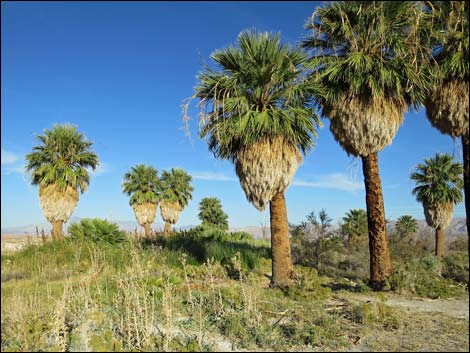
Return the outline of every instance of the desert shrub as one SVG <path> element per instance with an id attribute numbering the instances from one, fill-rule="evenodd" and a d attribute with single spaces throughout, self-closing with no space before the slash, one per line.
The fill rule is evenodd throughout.
<path id="1" fill-rule="evenodd" d="M 450 241 L 448 247 L 449 251 L 458 251 L 467 252 L 468 246 L 468 236 L 466 235 L 461 235 L 456 237 Z"/>
<path id="2" fill-rule="evenodd" d="M 258 266 L 260 259 L 270 257 L 269 247 L 263 243 L 254 241 L 242 240 L 237 241 L 230 238 L 230 234 L 226 233 L 222 236 L 218 237 L 216 232 L 209 235 L 206 233 L 200 233 L 203 226 L 199 226 L 188 231 L 175 233 L 168 237 L 160 237 L 152 241 L 157 245 L 173 251 L 183 251 L 189 255 L 201 264 L 209 260 L 213 259 L 222 263 L 227 264 L 231 258 L 240 252 L 240 259 L 243 269 L 252 269 Z"/>
<path id="3" fill-rule="evenodd" d="M 461 283 L 469 283 L 469 258 L 467 253 L 453 253 L 446 256 L 443 260 L 443 266 L 442 275 L 446 278 L 454 280 Z"/>
<path id="4" fill-rule="evenodd" d="M 381 302 L 368 302 L 354 305 L 347 310 L 347 315 L 351 321 L 361 324 L 365 325 L 369 325 L 378 324 L 382 326 L 387 329 L 396 329 L 399 325 L 399 321 L 397 313 L 393 311 L 392 307 L 388 306 Z"/>
<path id="5" fill-rule="evenodd" d="M 119 229 L 118 224 L 107 222 L 109 221 L 97 218 L 92 219 L 86 218 L 80 221 L 80 223 L 74 223 L 70 225 L 68 232 L 73 239 L 88 239 L 94 242 L 103 242 L 111 244 L 123 243 L 126 239 L 126 235 L 124 231 Z"/>
<path id="6" fill-rule="evenodd" d="M 453 280 L 443 277 L 444 267 L 444 261 L 433 255 L 429 255 L 424 257 L 412 259 L 406 263 L 394 262 L 394 273 L 390 278 L 390 284 L 393 290 L 403 293 L 410 293 L 424 297 L 435 298 L 446 298 L 466 295 L 464 288 L 460 286 Z"/>
<path id="7" fill-rule="evenodd" d="M 231 232 L 230 235 L 230 239 L 234 241 L 253 241 L 254 239 L 253 235 L 249 233 L 243 231 L 240 231 L 236 232 Z"/>

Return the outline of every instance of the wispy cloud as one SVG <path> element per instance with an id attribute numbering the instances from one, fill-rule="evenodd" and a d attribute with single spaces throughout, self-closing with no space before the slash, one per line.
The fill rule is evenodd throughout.
<path id="1" fill-rule="evenodd" d="M 100 162 L 100 163 L 94 171 L 93 171 L 90 167 L 89 172 L 92 176 L 99 176 L 109 172 L 111 169 L 110 165 L 106 163 L 102 162 Z"/>
<path id="2" fill-rule="evenodd" d="M 3 149 L 1 149 L 1 164 L 4 165 L 8 164 L 12 164 L 18 160 L 18 156 L 15 154 L 9 151 L 7 151 Z"/>
<path id="3" fill-rule="evenodd" d="M 334 173 L 315 177 L 314 180 L 308 181 L 296 178 L 293 181 L 291 185 L 295 186 L 317 188 L 336 189 L 346 191 L 356 191 L 364 188 L 363 184 L 353 180 L 344 174 L 340 173 Z M 222 173 L 206 172 L 194 172 L 190 173 L 194 179 L 198 180 L 219 181 L 235 181 L 239 180 L 235 177 L 228 176 Z"/>
<path id="4" fill-rule="evenodd" d="M 314 181 L 307 181 L 300 179 L 295 178 L 292 183 L 293 186 L 333 189 L 347 191 L 355 191 L 360 190 L 364 188 L 363 184 L 352 180 L 344 174 L 340 173 L 335 173 L 315 177 Z"/>
<path id="5" fill-rule="evenodd" d="M 17 167 L 12 166 L 10 167 L 2 167 L 2 173 L 3 175 L 18 174 L 25 175 L 26 173 L 24 166 L 15 166 Z"/>
<path id="6" fill-rule="evenodd" d="M 227 176 L 222 173 L 206 172 L 192 172 L 194 173 L 190 173 L 194 179 L 200 180 L 221 181 L 237 181 L 237 178 Z"/>

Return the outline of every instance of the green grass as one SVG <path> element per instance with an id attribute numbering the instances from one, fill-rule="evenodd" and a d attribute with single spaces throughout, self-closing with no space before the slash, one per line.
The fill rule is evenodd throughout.
<path id="1" fill-rule="evenodd" d="M 336 297 L 341 292 L 366 292 L 373 295 L 364 285 L 344 278 L 329 277 L 312 267 L 295 265 L 296 278 L 293 285 L 288 291 L 269 288 L 271 265 L 268 242 L 249 239 L 216 239 L 203 236 L 191 237 L 189 233 L 177 233 L 169 237 L 148 240 L 132 239 L 113 245 L 82 238 L 62 240 L 39 245 L 31 245 L 20 251 L 2 256 L 2 296 L 1 309 L 2 351 L 70 351 L 83 350 L 106 351 L 181 351 L 200 350 L 204 351 L 225 350 L 229 347 L 259 350 L 348 350 L 354 348 L 356 337 L 369 329 L 380 334 L 400 329 L 405 326 L 401 313 L 380 303 L 370 304 L 357 304 L 342 301 Z M 434 278 L 439 276 L 444 291 L 452 291 L 452 285 L 465 278 L 465 256 L 459 252 L 437 264 L 431 257 L 417 260 L 403 269 L 404 273 L 422 271 Z M 417 290 L 418 295 L 434 295 L 423 281 L 424 290 Z M 401 288 L 408 288 L 411 279 L 405 279 Z M 451 335 L 463 336 L 457 331 Z"/>

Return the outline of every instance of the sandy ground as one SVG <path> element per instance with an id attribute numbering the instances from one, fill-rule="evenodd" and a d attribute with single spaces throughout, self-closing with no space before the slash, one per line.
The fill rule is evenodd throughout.
<path id="1" fill-rule="evenodd" d="M 436 313 L 443 314 L 450 317 L 456 318 L 469 319 L 469 299 L 439 299 L 417 298 L 408 298 L 390 293 L 385 294 L 386 299 L 382 302 L 390 306 L 399 308 L 404 311 L 410 313 L 417 312 Z M 362 294 L 348 293 L 338 297 L 342 297 L 347 300 L 355 302 L 377 302 L 381 300 L 375 297 Z"/>
<path id="2" fill-rule="evenodd" d="M 37 238 L 36 236 L 28 238 L 26 235 L 8 235 L 1 234 L 1 253 L 12 252 L 19 250 L 25 246 L 29 244 L 29 242 L 35 243 L 39 243 L 43 240 Z"/>

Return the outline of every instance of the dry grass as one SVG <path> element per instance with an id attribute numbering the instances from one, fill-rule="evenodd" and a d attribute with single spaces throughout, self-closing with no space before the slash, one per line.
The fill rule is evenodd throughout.
<path id="1" fill-rule="evenodd" d="M 209 259 L 201 266 L 189 255 L 136 240 L 114 247 L 85 242 L 73 242 L 66 239 L 42 245 L 33 245 L 20 252 L 2 257 L 2 275 L 22 270 L 26 278 L 8 279 L 2 283 L 2 351 L 207 351 L 256 350 L 313 351 L 385 349 L 399 350 L 409 348 L 416 350 L 468 350 L 468 319 L 448 318 L 443 314 L 435 315 L 429 320 L 429 313 L 409 312 L 380 302 L 379 295 L 369 292 L 365 295 L 373 298 L 374 304 L 358 304 L 344 290 L 335 292 L 326 286 L 328 279 L 317 275 L 315 270 L 296 266 L 297 278 L 294 288 L 288 292 L 269 288 L 270 260 L 262 259 L 257 267 L 249 271 L 243 268 L 240 252 L 230 259 L 230 265 Z"/>

